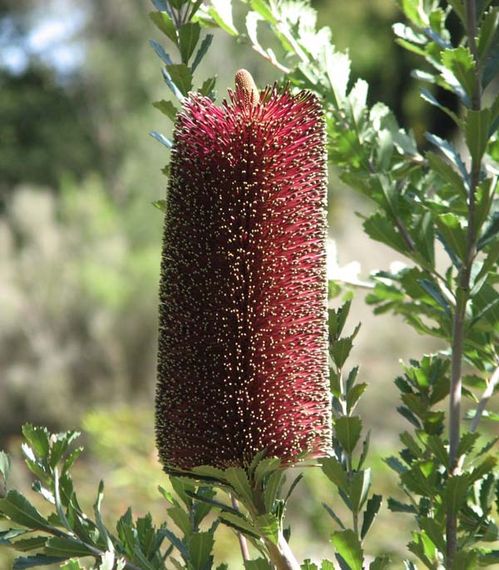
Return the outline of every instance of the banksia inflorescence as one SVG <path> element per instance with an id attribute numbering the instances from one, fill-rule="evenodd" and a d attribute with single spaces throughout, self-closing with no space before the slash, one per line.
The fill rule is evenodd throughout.
<path id="1" fill-rule="evenodd" d="M 221 108 L 205 97 L 192 93 L 186 100 L 176 123 L 166 210 L 160 290 L 160 324 L 156 410 L 156 430 L 159 455 L 165 467 L 187 469 L 202 465 L 245 467 L 259 451 L 291 464 L 300 456 L 316 457 L 328 454 L 331 443 L 331 419 L 327 364 L 325 235 L 326 179 L 325 135 L 321 108 L 315 97 L 305 91 L 293 96 L 287 89 L 268 88 L 259 94 L 249 73 L 241 70 L 236 76 L 236 89 Z"/>

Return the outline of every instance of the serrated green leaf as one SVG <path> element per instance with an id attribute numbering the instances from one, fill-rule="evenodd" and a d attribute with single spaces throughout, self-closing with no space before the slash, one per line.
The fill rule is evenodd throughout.
<path id="1" fill-rule="evenodd" d="M 345 363 L 345 362 L 349 355 L 353 345 L 353 341 L 358 333 L 360 329 L 360 323 L 353 331 L 352 335 L 334 340 L 330 341 L 329 346 L 329 351 L 334 362 L 337 368 L 341 370 Z"/>
<path id="2" fill-rule="evenodd" d="M 443 497 L 444 505 L 446 509 L 447 517 L 451 517 L 456 516 L 459 510 L 465 502 L 470 484 L 470 480 L 468 474 L 463 474 L 450 477 L 446 483 Z"/>
<path id="3" fill-rule="evenodd" d="M 401 253 L 406 253 L 407 247 L 403 239 L 399 233 L 395 228 L 393 223 L 382 214 L 378 212 L 374 214 L 364 221 L 363 226 L 364 230 L 371 239 L 378 241 L 387 245 L 393 249 Z"/>
<path id="4" fill-rule="evenodd" d="M 70 446 L 74 441 L 80 437 L 81 433 L 75 430 L 71 430 L 66 432 L 56 434 L 52 434 L 50 440 L 51 440 L 50 463 L 51 467 L 55 468 L 57 464 L 62 458 L 67 451 Z"/>
<path id="5" fill-rule="evenodd" d="M 284 482 L 284 473 L 280 471 L 275 471 L 266 478 L 266 481 L 264 487 L 264 500 L 265 506 L 268 512 L 271 512 L 274 501 L 278 498 Z"/>
<path id="6" fill-rule="evenodd" d="M 390 511 L 395 512 L 402 512 L 407 513 L 416 514 L 417 512 L 416 508 L 412 505 L 403 503 L 399 501 L 389 497 L 388 502 L 388 507 Z"/>
<path id="7" fill-rule="evenodd" d="M 212 532 L 199 532 L 191 535 L 187 540 L 188 547 L 190 555 L 190 561 L 192 565 L 192 570 L 203 570 L 209 567 L 212 556 L 211 555 L 214 543 L 214 536 Z"/>
<path id="8" fill-rule="evenodd" d="M 443 294 L 437 282 L 429 279 L 422 279 L 418 281 L 421 286 L 430 296 L 445 312 L 450 313 L 450 309 L 449 304 L 446 298 Z"/>
<path id="9" fill-rule="evenodd" d="M 277 544 L 278 540 L 279 530 L 279 522 L 277 517 L 270 513 L 265 514 L 257 516 L 254 522 L 256 527 L 261 535 L 272 542 L 273 544 Z"/>
<path id="10" fill-rule="evenodd" d="M 346 301 L 342 306 L 335 310 L 331 308 L 328 312 L 328 319 L 329 335 L 331 339 L 336 339 L 340 337 L 342 333 L 344 327 L 350 310 L 351 305 L 351 301 Z"/>
<path id="11" fill-rule="evenodd" d="M 336 340 L 330 344 L 330 353 L 334 361 L 337 368 L 341 369 L 349 355 L 352 348 L 353 343 L 353 339 L 350 337 L 344 337 Z"/>
<path id="12" fill-rule="evenodd" d="M 351 454 L 357 445 L 362 429 L 362 424 L 361 419 L 357 416 L 348 417 L 344 416 L 336 419 L 334 423 L 335 433 L 336 437 L 347 454 Z"/>
<path id="13" fill-rule="evenodd" d="M 480 163 L 485 152 L 490 135 L 491 115 L 491 110 L 487 108 L 478 111 L 468 110 L 466 118 L 465 129 L 465 133 L 466 143 L 470 152 L 472 159 L 475 163 Z"/>
<path id="14" fill-rule="evenodd" d="M 160 31 L 164 33 L 170 40 L 176 44 L 178 43 L 176 28 L 172 20 L 165 10 L 158 12 L 152 12 L 148 15 L 152 21 Z"/>
<path id="15" fill-rule="evenodd" d="M 437 459 L 443 466 L 447 466 L 449 457 L 446 449 L 442 440 L 440 436 L 434 435 L 430 435 L 428 438 L 427 445 Z"/>
<path id="16" fill-rule="evenodd" d="M 382 496 L 375 494 L 367 501 L 364 513 L 363 520 L 361 530 L 361 538 L 364 539 L 380 509 L 382 501 Z"/>
<path id="17" fill-rule="evenodd" d="M 212 482 L 221 482 L 225 481 L 225 471 L 222 469 L 213 467 L 208 465 L 198 467 L 191 469 L 192 473 L 201 479 L 206 480 Z"/>
<path id="18" fill-rule="evenodd" d="M 185 562 L 189 562 L 189 552 L 185 545 L 183 541 L 178 538 L 173 532 L 166 528 L 161 528 L 160 533 L 166 537 L 169 541 L 178 551 L 181 555 Z M 184 570 L 185 567 L 181 565 L 177 565 L 182 570 Z M 170 558 L 172 561 L 174 560 Z"/>
<path id="19" fill-rule="evenodd" d="M 173 122 L 175 122 L 178 110 L 176 106 L 170 101 L 164 100 L 159 101 L 155 102 L 154 101 L 153 106 L 159 110 L 165 115 Z"/>
<path id="20" fill-rule="evenodd" d="M 84 447 L 78 447 L 68 454 L 64 461 L 61 471 L 61 476 L 67 473 L 78 459 L 81 455 L 84 450 Z"/>
<path id="21" fill-rule="evenodd" d="M 199 90 L 199 91 L 202 95 L 210 97 L 212 100 L 214 97 L 214 90 L 216 83 L 217 76 L 214 77 L 212 77 L 205 80 Z"/>
<path id="22" fill-rule="evenodd" d="M 451 165 L 440 156 L 432 151 L 428 151 L 425 156 L 428 161 L 431 168 L 435 171 L 449 184 L 458 191 L 462 196 L 466 196 L 466 189 L 463 184 L 463 180 L 462 178 Z"/>
<path id="23" fill-rule="evenodd" d="M 490 472 L 494 470 L 498 462 L 497 457 L 487 456 L 469 475 L 469 480 L 470 484 L 480 479 L 486 475 Z"/>
<path id="24" fill-rule="evenodd" d="M 91 553 L 89 549 L 78 541 L 68 538 L 56 537 L 52 537 L 47 540 L 45 548 L 45 553 L 50 556 L 69 558 L 70 557 L 83 557 L 91 555 Z"/>
<path id="25" fill-rule="evenodd" d="M 480 31 L 478 43 L 478 52 L 481 59 L 483 59 L 493 44 L 495 35 L 497 34 L 499 23 L 499 8 L 495 7 L 490 9 L 484 16 L 480 27 Z"/>
<path id="26" fill-rule="evenodd" d="M 48 539 L 48 536 L 37 536 L 29 538 L 22 539 L 12 542 L 12 547 L 16 550 L 22 552 L 28 552 L 33 550 L 37 550 L 43 548 Z"/>
<path id="27" fill-rule="evenodd" d="M 389 457 L 385 459 L 385 463 L 394 471 L 400 475 L 406 472 L 407 471 L 407 467 L 406 467 L 395 457 Z"/>
<path id="28" fill-rule="evenodd" d="M 187 96 L 188 92 L 192 90 L 192 74 L 188 67 L 184 64 L 174 64 L 165 66 L 168 73 L 173 83 L 184 96 Z"/>
<path id="29" fill-rule="evenodd" d="M 16 490 L 12 490 L 7 493 L 6 497 L 0 500 L 0 512 L 10 518 L 12 521 L 32 529 L 43 529 L 49 526 L 48 522 L 23 495 Z"/>
<path id="30" fill-rule="evenodd" d="M 207 52 L 212 42 L 214 36 L 211 34 L 207 34 L 202 41 L 191 66 L 193 73 Z"/>
<path id="31" fill-rule="evenodd" d="M 423 27 L 427 23 L 422 20 L 422 12 L 420 9 L 420 0 L 402 0 L 402 8 L 405 14 L 409 20 L 418 26 Z"/>
<path id="32" fill-rule="evenodd" d="M 442 63 L 455 77 L 469 97 L 472 97 L 474 91 L 475 81 L 475 63 L 472 54 L 468 47 L 460 46 L 457 48 L 443 50 L 441 56 Z"/>
<path id="33" fill-rule="evenodd" d="M 362 570 L 363 564 L 363 551 L 357 535 L 351 530 L 347 528 L 347 530 L 336 532 L 331 536 L 331 541 L 337 552 L 345 562 L 349 566 L 350 570 Z"/>
<path id="34" fill-rule="evenodd" d="M 222 513 L 219 518 L 222 523 L 235 529 L 253 538 L 261 538 L 260 534 L 257 531 L 253 525 L 246 519 L 242 516 L 235 515 L 230 513 Z"/>
<path id="35" fill-rule="evenodd" d="M 434 519 L 425 517 L 421 517 L 418 519 L 418 523 L 421 529 L 423 529 L 428 537 L 439 551 L 444 555 L 446 551 L 445 538 L 445 528 L 438 524 L 438 522 Z"/>
<path id="36" fill-rule="evenodd" d="M 199 40 L 201 28 L 198 23 L 189 22 L 182 25 L 178 30 L 179 40 L 179 47 L 182 63 L 187 64 L 195 49 Z"/>
<path id="37" fill-rule="evenodd" d="M 28 443 L 33 449 L 36 454 L 37 455 L 42 458 L 46 458 L 49 451 L 49 434 L 47 429 L 43 427 L 34 426 L 30 424 L 24 424 L 22 427 L 22 432 L 24 437 Z"/>
<path id="38" fill-rule="evenodd" d="M 422 496 L 432 496 L 437 491 L 433 487 L 431 482 L 421 468 L 419 463 L 417 464 L 412 464 L 410 469 L 401 474 L 400 478 L 403 484 L 412 492 Z"/>
<path id="39" fill-rule="evenodd" d="M 435 222 L 438 229 L 438 236 L 445 248 L 451 258 L 455 257 L 462 261 L 465 257 L 466 253 L 466 234 L 465 230 L 461 225 L 461 220 L 457 215 L 450 213 L 440 214 L 435 218 Z"/>
<path id="40" fill-rule="evenodd" d="M 346 400 L 347 402 L 347 412 L 350 414 L 355 408 L 360 398 L 367 388 L 367 383 L 361 383 L 353 386 L 348 392 Z"/>
<path id="41" fill-rule="evenodd" d="M 428 569 L 432 569 L 435 566 L 432 564 L 432 560 L 435 554 L 435 548 L 432 542 L 429 540 L 424 531 L 418 533 L 413 533 L 414 540 L 410 542 L 407 546 L 410 552 L 416 555 L 423 563 Z"/>
<path id="42" fill-rule="evenodd" d="M 483 227 L 482 234 L 478 242 L 478 248 L 482 249 L 494 241 L 498 237 L 499 233 L 499 212 L 494 212 L 491 218 L 485 226 Z"/>
<path id="43" fill-rule="evenodd" d="M 245 505 L 251 505 L 253 502 L 253 495 L 250 483 L 246 472 L 243 468 L 232 467 L 224 470 L 224 475 L 226 479 L 240 499 Z"/>
<path id="44" fill-rule="evenodd" d="M 51 557 L 40 554 L 37 555 L 19 558 L 15 560 L 13 565 L 12 570 L 24 570 L 28 568 L 32 568 L 41 566 L 45 566 L 53 564 L 58 564 L 64 561 L 64 558 L 56 557 Z"/>
<path id="45" fill-rule="evenodd" d="M 399 436 L 400 441 L 406 446 L 414 457 L 419 457 L 423 451 L 421 449 L 415 440 L 413 436 L 406 431 L 403 431 Z"/>
<path id="46" fill-rule="evenodd" d="M 191 531 L 191 523 L 189 515 L 183 508 L 179 507 L 172 507 L 167 510 L 169 516 L 175 524 L 184 535 L 188 535 Z"/>
<path id="47" fill-rule="evenodd" d="M 470 432 L 465 432 L 461 437 L 456 454 L 458 457 L 469 454 L 474 448 L 474 446 L 481 434 Z"/>
<path id="48" fill-rule="evenodd" d="M 367 469 L 356 472 L 351 475 L 348 487 L 348 493 L 350 500 L 350 507 L 353 512 L 359 512 L 367 498 L 370 486 L 371 474 L 370 469 Z"/>
<path id="49" fill-rule="evenodd" d="M 230 506 L 225 504 L 210 497 L 204 496 L 199 493 L 188 491 L 185 492 L 192 498 L 198 501 L 205 503 L 211 507 L 215 507 L 220 509 L 224 512 L 229 512 L 238 515 L 239 511 Z"/>

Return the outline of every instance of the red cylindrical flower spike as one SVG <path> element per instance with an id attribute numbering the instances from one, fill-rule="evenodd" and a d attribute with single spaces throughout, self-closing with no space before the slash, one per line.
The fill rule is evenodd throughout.
<path id="1" fill-rule="evenodd" d="M 329 453 L 331 442 L 331 411 L 328 384 L 326 310 L 326 176 L 325 137 L 321 106 L 313 95 L 305 92 L 293 95 L 286 89 L 269 88 L 259 95 L 247 71 L 236 76 L 236 90 L 221 108 L 199 94 L 189 95 L 176 123 L 166 210 L 160 290 L 160 326 L 156 404 L 156 430 L 159 455 L 165 467 L 191 468 L 200 465 L 245 467 L 260 450 L 289 464 L 304 453 L 313 458 Z"/>

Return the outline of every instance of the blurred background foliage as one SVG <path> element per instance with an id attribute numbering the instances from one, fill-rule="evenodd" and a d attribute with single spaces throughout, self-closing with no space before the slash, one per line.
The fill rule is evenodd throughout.
<path id="1" fill-rule="evenodd" d="M 166 119 L 150 105 L 168 95 L 156 58 L 146 40 L 158 36 L 147 16 L 150 6 L 147 0 L 21 0 L 4 0 L 0 5 L 0 446 L 14 450 L 22 422 L 44 423 L 52 429 L 82 427 L 88 434 L 90 446 L 80 467 L 81 484 L 93 489 L 98 478 L 107 478 L 110 516 L 121 513 L 129 502 L 138 513 L 154 508 L 155 485 L 163 478 L 154 457 L 152 429 L 152 394 L 154 389 L 159 261 L 162 215 L 150 203 L 164 196 L 166 181 L 160 170 L 167 159 L 164 148 L 146 135 L 150 130 L 166 130 Z M 337 47 L 350 50 L 354 74 L 369 81 L 371 102 L 382 101 L 392 106 L 401 124 L 413 129 L 420 143 L 424 130 L 447 136 L 452 126 L 432 106 L 423 106 L 410 74 L 411 55 L 396 46 L 390 26 L 401 17 L 394 0 L 315 0 L 321 24 L 331 26 Z M 364 400 L 364 424 L 373 429 L 374 451 L 381 459 L 395 443 L 401 420 L 395 410 L 398 395 L 392 383 L 399 370 L 399 358 L 417 357 L 433 347 L 391 316 L 373 317 L 360 292 L 355 297 L 351 328 L 360 320 L 363 324 L 351 361 L 360 363 L 363 380 L 369 382 L 369 394 Z M 363 275 L 396 261 L 383 246 L 368 240 L 355 213 L 369 208 L 362 198 L 343 186 L 331 172 L 330 222 L 341 264 L 359 261 Z M 243 66 L 251 71 L 260 86 L 280 76 L 247 47 L 215 31 L 215 41 L 204 62 L 203 77 L 218 74 L 219 98 L 232 83 L 235 70 Z M 302 537 L 303 553 L 327 534 L 328 522 L 319 502 L 306 499 L 321 492 L 315 474 L 306 479 L 295 508 L 310 510 L 309 531 L 295 527 L 295 534 Z M 397 535 L 380 525 L 372 540 L 376 550 L 397 548 Z M 375 481 L 383 495 L 394 479 L 388 475 Z M 220 545 L 236 549 L 230 537 Z M 22 478 L 19 467 L 13 474 Z"/>

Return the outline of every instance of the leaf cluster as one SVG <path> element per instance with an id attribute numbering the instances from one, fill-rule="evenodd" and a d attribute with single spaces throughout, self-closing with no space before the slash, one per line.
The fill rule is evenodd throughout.
<path id="1" fill-rule="evenodd" d="M 202 27 L 200 23 L 203 12 L 202 0 L 153 0 L 153 4 L 156 10 L 150 13 L 151 20 L 159 31 L 164 35 L 170 46 L 177 52 L 179 61 L 177 63 L 163 45 L 154 40 L 150 40 L 151 46 L 163 64 L 162 74 L 165 82 L 173 96 L 173 101 L 169 99 L 163 99 L 154 103 L 155 107 L 174 124 L 179 109 L 179 105 L 190 91 L 194 91 L 194 72 L 205 56 L 213 41 L 213 34 L 207 33 L 202 39 Z M 216 76 L 205 79 L 195 91 L 214 100 L 215 94 Z M 149 134 L 168 149 L 172 148 L 172 142 L 164 134 L 154 131 Z M 157 201 L 156 205 L 162 208 L 162 201 Z M 168 176 L 168 166 L 163 172 Z"/>
<path id="2" fill-rule="evenodd" d="M 337 309 L 330 309 L 328 318 L 330 365 L 330 387 L 332 398 L 334 434 L 333 439 L 333 455 L 321 460 L 322 470 L 336 488 L 340 497 L 350 512 L 352 517 L 351 528 L 335 511 L 330 505 L 324 504 L 326 510 L 340 530 L 333 533 L 331 540 L 337 561 L 341 568 L 355 570 L 362 569 L 365 561 L 362 544 L 381 507 L 382 499 L 380 495 L 370 493 L 371 485 L 371 470 L 364 467 L 369 449 L 370 433 L 362 439 L 362 419 L 354 414 L 356 406 L 367 387 L 366 383 L 357 383 L 359 368 L 355 367 L 348 372 L 345 371 L 345 364 L 353 346 L 353 342 L 359 330 L 359 324 L 350 336 L 342 336 L 352 302 L 348 301 Z M 389 561 L 385 556 L 374 560 L 369 567 L 373 569 L 386 567 Z"/>
<path id="3" fill-rule="evenodd" d="M 412 499 L 399 509 L 414 514 L 419 528 L 408 548 L 430 569 L 446 562 L 454 568 L 469 568 L 494 562 L 497 551 L 476 546 L 483 536 L 497 540 L 492 519 L 495 458 L 485 451 L 479 467 L 473 466 L 479 457 L 464 443 L 475 436 L 479 417 L 497 418 L 484 407 L 497 388 L 497 325 L 498 321 L 497 270 L 499 254 L 497 211 L 497 182 L 499 99 L 492 87 L 499 68 L 497 53 L 499 11 L 491 2 L 400 0 L 405 22 L 393 26 L 398 44 L 421 57 L 421 66 L 413 75 L 422 82 L 421 97 L 453 120 L 463 145 L 427 132 L 428 150 L 419 150 L 414 135 L 403 129 L 385 104 L 368 105 L 368 84 L 360 78 L 351 83 L 349 55 L 336 51 L 328 28 L 318 29 L 316 11 L 303 1 L 248 0 L 245 29 L 237 32 L 255 51 L 284 73 L 293 86 L 314 92 L 324 104 L 329 160 L 344 182 L 370 199 L 375 211 L 363 218 L 363 228 L 369 237 L 405 257 L 409 265 L 397 271 L 383 271 L 373 275 L 374 287 L 366 299 L 378 315 L 389 312 L 401 315 L 416 332 L 436 338 L 447 347 L 441 353 L 413 360 L 396 383 L 403 399 L 399 412 L 411 423 L 416 435 L 403 432 L 401 458 L 387 460 L 399 474 L 402 488 Z M 361 420 L 351 413 L 363 385 L 355 385 L 356 371 L 343 378 L 341 370 L 353 338 L 340 339 L 334 327 L 342 328 L 342 311 L 329 317 L 333 328 L 331 389 L 335 408 L 336 458 L 325 461 L 330 477 L 342 490 L 343 501 L 358 508 L 348 475 L 364 480 L 348 463 L 361 435 Z M 478 404 L 471 432 L 460 437 L 460 405 L 451 407 L 448 419 L 440 406 L 450 393 L 458 402 L 461 392 Z M 457 96 L 461 106 L 457 114 L 435 96 L 436 86 Z M 464 33 L 459 37 L 448 29 L 452 13 L 461 22 Z M 263 44 L 269 36 L 278 41 L 279 53 Z M 452 527 L 457 520 L 457 543 L 453 544 Z M 443 436 L 449 419 L 449 440 Z M 445 251 L 447 267 L 440 261 Z M 481 494 L 488 502 L 475 500 Z M 357 550 L 351 543 L 347 551 Z"/>
<path id="4" fill-rule="evenodd" d="M 31 488 L 48 503 L 50 513 L 46 517 L 22 494 L 16 490 L 5 491 L 0 501 L 0 519 L 7 519 L 12 526 L 0 534 L 0 544 L 22 553 L 14 562 L 14 570 L 59 563 L 64 570 L 80 570 L 79 559 L 93 559 L 93 568 L 100 570 L 162 570 L 173 567 L 194 570 L 211 570 L 213 562 L 212 550 L 217 523 L 212 524 L 207 531 L 199 527 L 211 509 L 204 504 L 193 501 L 189 493 L 208 498 L 215 494 L 209 489 L 195 486 L 191 481 L 170 479 L 175 494 L 160 489 L 168 504 L 167 512 L 177 531 L 170 529 L 165 522 L 156 528 L 150 514 L 135 519 L 130 508 L 116 523 L 114 532 L 105 523 L 102 513 L 104 483 L 100 482 L 91 517 L 83 511 L 74 488 L 70 472 L 84 448 L 72 445 L 80 434 L 74 431 L 50 435 L 47 429 L 26 424 L 23 428 L 24 441 L 22 448 L 27 467 L 36 478 Z M 0 452 L 0 473 L 6 485 L 10 466 L 8 455 Z M 176 558 L 180 555 L 182 563 Z"/>

